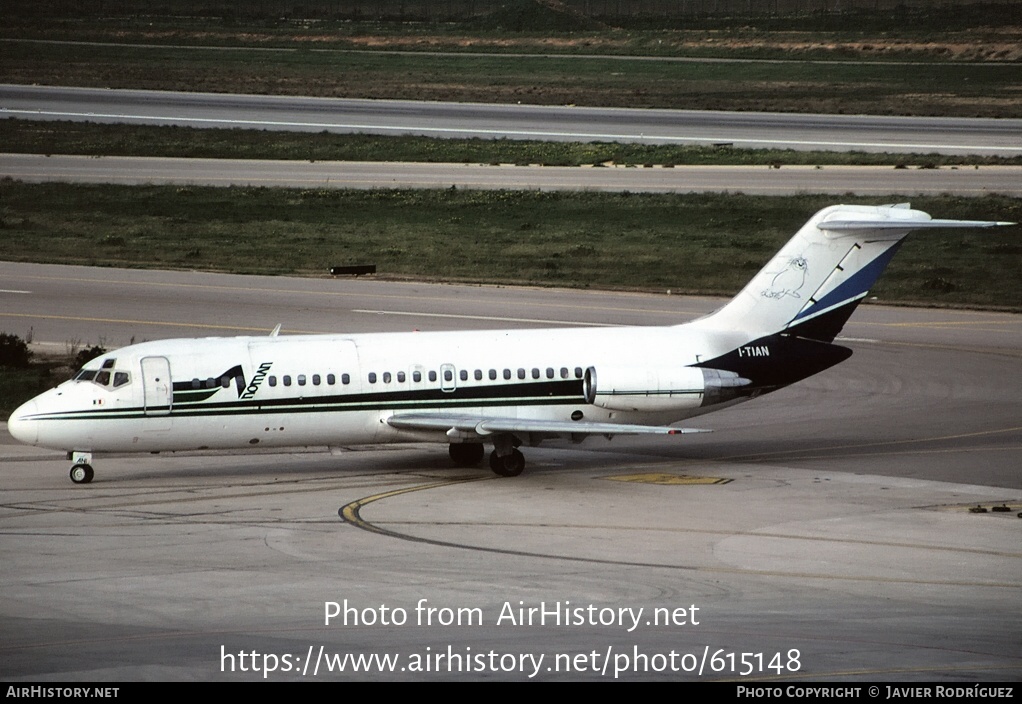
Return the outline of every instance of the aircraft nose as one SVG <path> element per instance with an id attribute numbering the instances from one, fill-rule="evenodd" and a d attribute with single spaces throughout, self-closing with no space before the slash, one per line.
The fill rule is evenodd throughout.
<path id="1" fill-rule="evenodd" d="M 8 421 L 8 430 L 15 439 L 28 444 L 35 444 L 38 439 L 38 421 L 31 418 L 39 411 L 36 401 L 32 400 L 17 408 L 11 415 Z"/>

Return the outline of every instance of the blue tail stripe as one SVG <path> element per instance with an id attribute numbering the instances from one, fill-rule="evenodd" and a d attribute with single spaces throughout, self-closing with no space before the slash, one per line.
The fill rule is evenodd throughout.
<path id="1" fill-rule="evenodd" d="M 900 240 L 877 257 L 828 294 L 808 308 L 799 313 L 793 320 L 798 320 L 858 298 L 866 294 L 897 252 L 901 244 Z"/>

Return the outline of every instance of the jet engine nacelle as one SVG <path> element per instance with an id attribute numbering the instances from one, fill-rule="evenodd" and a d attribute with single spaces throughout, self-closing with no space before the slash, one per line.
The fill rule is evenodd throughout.
<path id="1" fill-rule="evenodd" d="M 751 382 L 732 371 L 681 366 L 665 368 L 625 367 L 588 367 L 583 378 L 584 397 L 587 403 L 609 410 L 651 412 L 686 410 L 723 402 L 748 393 L 742 388 L 749 386 Z"/>

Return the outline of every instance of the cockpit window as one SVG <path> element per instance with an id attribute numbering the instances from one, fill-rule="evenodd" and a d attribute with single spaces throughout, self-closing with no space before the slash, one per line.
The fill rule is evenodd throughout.
<path id="1" fill-rule="evenodd" d="M 131 380 L 129 372 L 114 369 L 116 359 L 110 358 L 104 360 L 100 369 L 82 369 L 71 378 L 75 381 L 88 381 L 105 388 L 118 388 L 129 384 Z"/>

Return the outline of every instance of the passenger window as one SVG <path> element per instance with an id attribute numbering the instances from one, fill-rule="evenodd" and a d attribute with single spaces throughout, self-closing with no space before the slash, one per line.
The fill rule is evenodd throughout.
<path id="1" fill-rule="evenodd" d="M 336 376 L 332 373 L 327 375 L 327 384 L 332 386 L 336 384 Z"/>
<path id="2" fill-rule="evenodd" d="M 434 371 L 429 371 L 428 373 L 428 377 L 429 381 L 434 382 L 437 380 L 437 373 Z"/>
<path id="3" fill-rule="evenodd" d="M 383 382 L 386 383 L 391 383 L 392 377 L 390 372 L 384 372 L 382 376 L 383 378 Z"/>
<path id="4" fill-rule="evenodd" d="M 488 373 L 488 376 L 490 380 L 496 380 L 497 378 L 497 371 L 494 369 L 490 369 Z"/>
<path id="5" fill-rule="evenodd" d="M 205 383 L 205 387 L 209 389 L 216 387 L 218 385 L 215 379 L 213 378 L 207 378 Z"/>
<path id="6" fill-rule="evenodd" d="M 342 380 L 342 384 L 346 385 L 350 384 L 350 375 L 346 373 L 344 373 L 341 378 Z"/>
<path id="7" fill-rule="evenodd" d="M 297 382 L 299 386 L 305 386 L 307 380 L 306 376 L 307 375 L 301 374 L 297 376 Z"/>
<path id="8" fill-rule="evenodd" d="M 312 384 L 318 387 L 321 383 L 321 376 L 318 374 L 314 374 L 312 377 Z"/>
<path id="9" fill-rule="evenodd" d="M 523 368 L 519 368 L 517 371 L 517 375 L 518 379 L 525 379 L 526 377 L 526 370 Z"/>
<path id="10" fill-rule="evenodd" d="M 468 379 L 468 374 L 467 370 L 464 370 L 464 369 L 460 371 L 459 376 L 462 382 L 463 381 L 467 381 Z"/>
<path id="11" fill-rule="evenodd" d="M 377 380 L 377 376 L 375 372 L 370 372 L 368 375 L 368 380 L 370 384 L 375 384 Z"/>
<path id="12" fill-rule="evenodd" d="M 421 372 L 417 371 L 413 371 L 413 381 L 417 383 L 422 381 L 422 377 Z"/>
<path id="13" fill-rule="evenodd" d="M 397 381 L 400 383 L 404 383 L 406 380 L 406 374 L 402 371 L 397 373 Z"/>
<path id="14" fill-rule="evenodd" d="M 583 376 L 583 371 L 581 367 L 576 367 L 574 370 L 575 377 L 580 380 Z"/>
<path id="15" fill-rule="evenodd" d="M 535 379 L 539 379 L 541 375 L 539 369 L 537 368 L 533 368 L 532 371 L 532 378 Z"/>
<path id="16" fill-rule="evenodd" d="M 201 381 L 197 378 L 193 378 L 191 382 L 191 385 L 193 389 L 197 389 L 201 388 Z"/>
<path id="17" fill-rule="evenodd" d="M 563 379 L 567 379 L 569 376 L 569 372 L 568 368 L 564 367 L 563 367 L 561 368 L 560 369 L 560 377 Z"/>
<path id="18" fill-rule="evenodd" d="M 226 389 L 230 387 L 230 378 L 226 376 L 225 376 L 220 379 L 220 384 L 222 388 Z"/>
<path id="19" fill-rule="evenodd" d="M 272 387 L 276 387 L 277 385 L 277 378 L 275 375 L 271 375 L 270 377 L 269 375 L 269 386 Z"/>
<path id="20" fill-rule="evenodd" d="M 449 382 L 453 380 L 453 374 L 451 370 L 445 370 L 444 373 L 444 380 Z"/>
<path id="21" fill-rule="evenodd" d="M 290 375 L 284 375 L 282 379 L 284 387 L 290 387 L 292 384 L 292 379 Z"/>
<path id="22" fill-rule="evenodd" d="M 512 374 L 510 369 L 504 369 L 503 372 L 503 377 L 505 380 L 509 380 L 512 378 Z"/>
<path id="23" fill-rule="evenodd" d="M 553 368 L 547 368 L 546 371 L 546 377 L 549 379 L 553 379 L 555 375 L 555 372 Z"/>
<path id="24" fill-rule="evenodd" d="M 482 380 L 483 376 L 483 375 L 482 371 L 477 369 L 476 371 L 475 369 L 474 376 L 475 380 Z"/>

